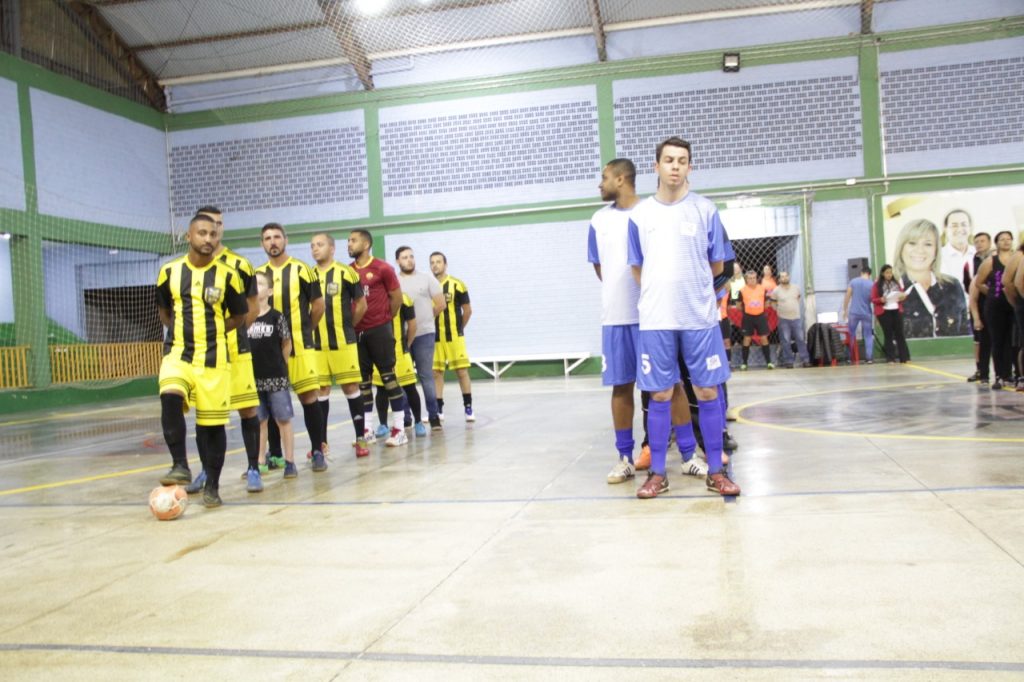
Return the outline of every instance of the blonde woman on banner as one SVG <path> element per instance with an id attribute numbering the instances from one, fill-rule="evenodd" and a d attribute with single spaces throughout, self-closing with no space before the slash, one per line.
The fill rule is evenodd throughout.
<path id="1" fill-rule="evenodd" d="M 941 272 L 940 233 L 935 224 L 927 220 L 920 219 L 906 223 L 897 237 L 893 260 L 893 268 L 907 294 L 904 304 L 904 329 L 906 338 L 923 338 L 967 335 L 970 331 L 962 283 Z"/>

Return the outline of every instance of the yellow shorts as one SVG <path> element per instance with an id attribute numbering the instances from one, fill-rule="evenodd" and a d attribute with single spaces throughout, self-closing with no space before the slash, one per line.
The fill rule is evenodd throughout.
<path id="1" fill-rule="evenodd" d="M 417 379 L 412 358 L 411 353 L 396 353 L 395 375 L 399 385 L 403 387 L 416 384 Z M 372 379 L 372 383 L 377 386 L 384 386 L 378 370 L 374 366 Z"/>
<path id="2" fill-rule="evenodd" d="M 433 364 L 434 371 L 443 371 L 447 368 L 456 369 L 469 368 L 471 364 L 466 351 L 464 337 L 456 337 L 451 341 L 436 341 Z"/>
<path id="3" fill-rule="evenodd" d="M 229 367 L 216 368 L 198 367 L 175 358 L 165 357 L 161 363 L 159 378 L 159 393 L 178 393 L 185 396 L 184 406 L 186 413 L 191 405 L 196 405 L 196 425 L 214 426 L 227 424 L 229 420 L 232 382 Z"/>
<path id="4" fill-rule="evenodd" d="M 322 389 L 331 386 L 332 382 L 339 385 L 350 384 L 358 384 L 361 380 L 361 374 L 357 344 L 345 344 L 338 350 L 326 350 L 316 351 L 319 385 Z"/>
<path id="5" fill-rule="evenodd" d="M 311 391 L 318 390 L 320 385 L 318 368 L 317 351 L 313 350 L 302 351 L 298 350 L 294 356 L 288 358 L 288 365 L 289 379 L 295 393 L 300 395 Z"/>
<path id="6" fill-rule="evenodd" d="M 236 410 L 252 407 L 258 407 L 259 401 L 256 386 L 251 353 L 239 354 L 231 360 L 231 396 L 230 403 L 231 409 Z"/>

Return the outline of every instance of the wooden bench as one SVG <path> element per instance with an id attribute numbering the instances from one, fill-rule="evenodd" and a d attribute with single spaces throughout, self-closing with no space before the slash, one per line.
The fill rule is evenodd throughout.
<path id="1" fill-rule="evenodd" d="M 563 352 L 559 353 L 537 354 L 499 355 L 473 358 L 472 363 L 479 367 L 493 378 L 498 379 L 511 367 L 518 362 L 544 361 L 563 360 L 564 376 L 569 376 L 573 370 L 593 355 L 589 352 Z"/>

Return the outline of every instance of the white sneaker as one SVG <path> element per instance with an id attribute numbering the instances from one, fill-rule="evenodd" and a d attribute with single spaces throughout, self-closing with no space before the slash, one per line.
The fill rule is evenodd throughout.
<path id="1" fill-rule="evenodd" d="M 627 460 L 629 459 L 621 458 L 607 475 L 607 483 L 612 484 L 622 483 L 634 477 L 635 473 L 634 464 Z"/>
<path id="2" fill-rule="evenodd" d="M 373 444 L 377 442 L 377 437 L 373 429 L 365 428 L 364 431 L 364 438 L 368 444 Z"/>
<path id="3" fill-rule="evenodd" d="M 390 437 L 385 442 L 386 447 L 396 447 L 408 444 L 409 440 L 404 428 L 402 429 L 398 429 L 392 428 Z"/>
<path id="4" fill-rule="evenodd" d="M 695 455 L 688 461 L 681 464 L 681 474 L 701 478 L 705 478 L 708 474 L 708 467 L 706 462 Z"/>
<path id="5" fill-rule="evenodd" d="M 472 407 L 465 407 L 465 418 L 466 422 L 475 422 L 476 418 Z"/>

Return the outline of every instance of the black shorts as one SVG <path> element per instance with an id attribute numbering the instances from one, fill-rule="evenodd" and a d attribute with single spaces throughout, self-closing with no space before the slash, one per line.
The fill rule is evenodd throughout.
<path id="1" fill-rule="evenodd" d="M 357 335 L 357 341 L 360 369 L 363 382 L 371 382 L 374 365 L 382 375 L 388 372 L 394 372 L 396 360 L 395 351 L 395 341 L 392 322 L 383 324 L 366 330 Z"/>
<path id="2" fill-rule="evenodd" d="M 730 320 L 727 318 L 723 318 L 720 322 L 720 326 L 722 337 L 724 341 L 731 341 L 731 331 L 732 329 Z"/>
<path id="3" fill-rule="evenodd" d="M 767 318 L 765 314 L 757 315 L 751 315 L 743 314 L 742 329 L 743 336 L 747 337 L 752 336 L 755 332 L 762 337 L 766 337 L 770 334 Z"/>

